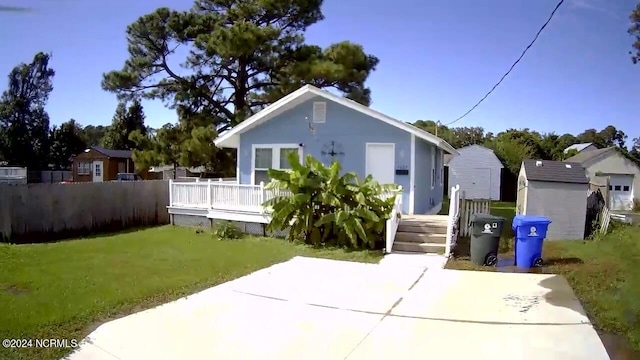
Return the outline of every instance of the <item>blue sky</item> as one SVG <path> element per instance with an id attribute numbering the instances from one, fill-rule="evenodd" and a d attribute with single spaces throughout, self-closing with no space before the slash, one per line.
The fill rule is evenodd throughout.
<path id="1" fill-rule="evenodd" d="M 323 9 L 326 19 L 308 30 L 307 41 L 324 46 L 344 39 L 362 44 L 366 51 L 380 57 L 380 65 L 367 82 L 373 93 L 373 108 L 401 120 L 434 119 L 446 123 L 463 114 L 487 92 L 519 55 L 548 16 L 558 0 L 393 0 L 325 0 Z M 640 122 L 634 121 L 640 113 L 640 65 L 632 65 L 628 53 L 633 39 L 627 34 L 628 16 L 637 0 L 567 0 L 533 47 L 512 73 L 485 102 L 456 125 L 461 126 L 481 126 L 490 131 L 528 127 L 542 132 L 577 133 L 587 128 L 599 129 L 612 124 L 626 132 L 631 138 L 640 136 Z M 116 106 L 115 95 L 102 91 L 100 84 L 103 72 L 120 68 L 127 57 L 125 35 L 125 27 L 142 15 L 162 6 L 183 9 L 191 8 L 192 0 L 104 1 L 76 0 L 1 0 L 3 5 L 31 6 L 35 11 L 27 13 L 0 13 L 0 75 L 4 77 L 16 64 L 30 60 L 38 50 L 53 53 L 52 65 L 56 71 L 53 90 L 47 109 L 54 124 L 74 118 L 84 125 L 109 124 Z M 144 102 L 148 125 L 157 126 L 176 120 L 175 112 L 166 109 L 159 101 Z M 0 90 L 6 89 L 6 80 L 1 80 Z"/>

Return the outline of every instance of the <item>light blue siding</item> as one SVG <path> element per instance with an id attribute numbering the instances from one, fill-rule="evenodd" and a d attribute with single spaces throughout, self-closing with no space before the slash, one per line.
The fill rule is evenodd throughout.
<path id="1" fill-rule="evenodd" d="M 328 100 L 319 97 L 307 101 L 288 111 L 240 135 L 240 145 L 238 151 L 239 173 L 240 184 L 251 184 L 252 160 L 252 144 L 303 144 L 303 155 L 310 154 L 327 164 L 331 162 L 331 157 L 322 155 L 322 151 L 333 141 L 337 144 L 336 148 L 345 154 L 337 157 L 344 171 L 353 171 L 361 177 L 365 177 L 366 143 L 395 143 L 395 168 L 409 169 L 409 174 L 415 169 L 411 169 L 411 134 L 381 121 Z M 430 186 L 430 153 L 423 158 L 416 153 L 416 164 L 420 163 L 420 177 L 416 172 L 415 185 L 423 191 L 420 200 L 416 199 L 415 213 L 424 213 L 431 208 L 429 198 L 443 192 L 438 184 L 432 192 Z M 326 101 L 326 123 L 310 123 L 315 129 L 315 135 L 310 131 L 309 123 L 313 118 L 313 101 Z M 395 182 L 405 189 L 403 196 L 404 212 L 409 212 L 409 195 L 410 175 L 399 175 L 395 174 Z M 420 149 L 427 151 L 436 147 L 416 138 L 416 145 L 420 144 Z M 423 175 L 425 163 L 428 174 Z"/>

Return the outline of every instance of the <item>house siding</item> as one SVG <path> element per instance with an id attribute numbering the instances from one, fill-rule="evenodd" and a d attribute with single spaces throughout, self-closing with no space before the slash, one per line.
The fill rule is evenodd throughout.
<path id="1" fill-rule="evenodd" d="M 465 192 L 466 197 L 472 199 L 485 199 L 500 200 L 501 174 L 503 166 L 501 162 L 491 150 L 478 145 L 471 145 L 457 150 L 461 154 L 451 159 L 449 163 L 449 183 L 452 187 L 459 183 L 461 189 Z"/>
<path id="2" fill-rule="evenodd" d="M 414 174 L 415 178 L 414 187 L 414 213 L 419 214 L 427 213 L 431 209 L 429 198 L 432 193 L 430 188 L 431 166 L 431 146 L 425 142 L 418 139 L 416 139 L 415 148 L 416 152 L 415 154 L 416 158 Z"/>
<path id="3" fill-rule="evenodd" d="M 73 173 L 73 182 L 93 182 L 93 167 L 90 175 L 82 175 L 78 174 L 78 167 L 79 163 L 84 162 L 103 161 L 103 181 L 107 181 L 116 180 L 119 169 L 119 163 L 122 163 L 126 173 L 127 165 L 127 160 L 129 163 L 129 172 L 135 172 L 135 167 L 132 159 L 114 158 L 110 158 L 103 154 L 93 149 L 88 152 L 84 152 L 74 157 L 73 162 L 72 175 Z"/>
<path id="4" fill-rule="evenodd" d="M 331 158 L 321 154 L 323 147 L 334 141 L 345 155 L 337 157 L 344 171 L 353 171 L 361 177 L 365 176 L 366 143 L 395 143 L 395 168 L 409 169 L 409 175 L 394 175 L 395 183 L 401 185 L 405 190 L 403 194 L 403 212 L 409 213 L 409 201 L 411 169 L 411 134 L 381 121 L 323 98 L 315 97 L 242 134 L 238 151 L 239 180 L 241 184 L 250 184 L 252 180 L 252 144 L 303 144 L 303 156 L 309 154 L 326 164 L 331 163 Z M 315 129 L 315 135 L 310 132 L 309 123 L 313 118 L 313 101 L 326 102 L 326 123 L 310 123 Z M 416 187 L 428 187 L 430 192 L 430 177 L 419 177 L 416 173 L 415 182 Z M 419 203 L 429 197 L 423 193 L 420 202 L 416 197 L 415 208 L 424 209 L 426 205 Z M 416 164 L 429 161 L 429 156 L 425 159 L 416 153 Z M 416 139 L 416 146 L 423 141 Z"/>
<path id="5" fill-rule="evenodd" d="M 608 175 L 614 174 L 627 175 L 633 175 L 633 187 L 632 191 L 634 199 L 640 199 L 640 168 L 634 163 L 616 151 L 611 151 L 608 155 L 600 158 L 597 158 L 591 161 L 585 162 L 583 165 L 587 171 L 587 175 L 590 179 L 595 177 L 597 172 L 601 172 Z"/>
<path id="6" fill-rule="evenodd" d="M 525 214 L 533 216 L 544 216 L 548 218 L 552 221 L 547 232 L 546 240 L 571 240 L 584 238 L 586 215 L 587 198 L 588 184 L 577 184 L 550 182 L 530 181 L 529 179 L 527 188 L 526 207 Z"/>

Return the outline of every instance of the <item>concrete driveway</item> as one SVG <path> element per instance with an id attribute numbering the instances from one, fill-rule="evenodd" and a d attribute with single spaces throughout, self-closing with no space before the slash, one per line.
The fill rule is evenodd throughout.
<path id="1" fill-rule="evenodd" d="M 488 273 L 434 269 L 396 264 L 365 264 L 299 257 L 165 305 L 103 324 L 85 339 L 78 350 L 69 356 L 70 360 L 155 359 L 437 359 L 462 358 L 487 359 L 609 359 L 603 345 L 565 279 L 552 275 Z"/>

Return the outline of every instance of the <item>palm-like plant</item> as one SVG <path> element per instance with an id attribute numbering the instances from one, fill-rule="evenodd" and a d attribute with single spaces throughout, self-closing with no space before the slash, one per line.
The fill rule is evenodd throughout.
<path id="1" fill-rule="evenodd" d="M 280 193 L 284 190 L 289 190 L 291 196 L 276 196 L 263 204 L 272 209 L 272 219 L 267 228 L 271 231 L 289 229 L 289 239 L 301 239 L 310 244 L 328 244 L 352 247 L 374 247 L 381 243 L 385 222 L 389 218 L 397 193 L 385 199 L 381 198 L 384 192 L 391 192 L 397 187 L 393 184 L 381 185 L 370 176 L 361 181 L 355 173 L 340 174 L 341 168 L 338 162 L 333 162 L 330 166 L 326 166 L 308 154 L 305 161 L 302 165 L 296 154 L 290 154 L 288 159 L 291 165 L 291 171 L 269 169 L 269 175 L 272 180 L 266 187 Z"/>

